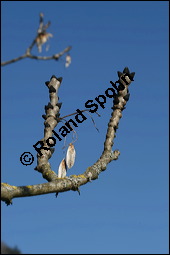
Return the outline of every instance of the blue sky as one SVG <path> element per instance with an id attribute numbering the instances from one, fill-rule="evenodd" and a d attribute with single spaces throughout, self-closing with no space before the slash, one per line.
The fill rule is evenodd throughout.
<path id="1" fill-rule="evenodd" d="M 36 152 L 32 146 L 43 137 L 44 129 L 43 120 L 41 116 L 44 112 L 44 107 L 49 101 L 47 87 L 43 84 L 53 75 L 64 78 L 59 91 L 60 103 L 62 101 L 61 116 L 72 113 L 77 109 L 85 109 L 85 102 L 101 94 L 110 86 L 110 80 L 114 81 L 118 80 L 117 71 L 122 71 L 126 65 L 132 71 L 136 72 L 135 80 L 130 86 L 130 99 L 121 119 L 112 150 L 119 149 L 121 153 L 119 160 L 111 162 L 106 170 L 100 174 L 99 179 L 80 187 L 81 195 L 73 191 L 62 193 L 55 199 L 55 194 L 13 199 L 13 206 L 7 206 L 2 202 L 2 240 L 12 247 L 16 245 L 24 253 L 47 254 L 103 254 L 168 254 L 168 121 L 168 42 L 168 1 L 89 1 L 85 2 L 43 1 L 1 1 L 2 39 L 2 61 L 17 57 L 23 54 L 34 38 L 39 24 L 39 13 L 43 11 L 45 22 L 52 21 L 48 31 L 53 34 L 48 53 L 43 46 L 42 55 L 50 55 L 59 52 L 68 46 L 72 46 L 71 54 L 72 62 L 68 69 L 64 68 L 65 55 L 58 61 L 39 61 L 27 59 L 2 67 L 2 85 L 1 89 L 2 123 L 1 139 L 2 153 L 2 180 L 12 185 L 28 185 L 46 182 L 38 172 L 34 171 L 36 161 L 30 166 L 23 166 L 20 162 L 20 156 L 25 151 L 30 151 L 36 159 Z M 100 157 L 111 112 L 112 100 L 108 98 L 104 109 L 99 108 L 100 118 L 96 115 L 92 114 L 99 132 L 97 132 L 89 116 L 86 120 L 76 128 L 78 139 L 75 144 L 76 153 L 76 161 L 74 167 L 68 171 L 68 175 L 82 173 Z M 51 167 L 56 172 L 64 154 L 62 149 L 64 142 L 57 142 L 55 152 L 50 160 Z M 33 53 L 39 55 L 37 48 L 33 48 Z M 67 143 L 71 142 L 72 136 L 67 137 Z"/>

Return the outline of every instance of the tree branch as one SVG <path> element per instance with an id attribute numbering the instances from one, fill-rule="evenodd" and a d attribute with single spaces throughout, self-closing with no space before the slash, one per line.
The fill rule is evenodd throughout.
<path id="1" fill-rule="evenodd" d="M 1 183 L 1 198 L 8 205 L 12 203 L 12 199 L 18 197 L 32 196 L 39 195 L 56 192 L 56 194 L 70 190 L 79 191 L 79 186 L 84 185 L 92 180 L 97 179 L 100 173 L 105 170 L 108 164 L 109 163 L 114 160 L 117 160 L 120 153 L 118 150 L 112 151 L 112 148 L 115 135 L 120 120 L 122 116 L 122 112 L 125 108 L 125 106 L 130 96 L 128 87 L 133 80 L 135 73 L 130 73 L 127 67 L 122 71 L 124 73 L 118 72 L 119 79 L 116 83 L 111 83 L 117 92 L 114 96 L 112 111 L 110 121 L 109 119 L 108 127 L 104 144 L 104 149 L 100 157 L 92 166 L 88 167 L 84 173 L 79 175 L 72 175 L 68 177 L 62 178 L 58 178 L 56 173 L 52 171 L 48 160 L 52 155 L 53 151 L 50 146 L 47 142 L 47 138 L 52 137 L 52 131 L 57 124 L 59 115 L 59 110 L 61 106 L 61 103 L 58 103 L 58 98 L 57 94 L 59 89 L 62 78 L 57 78 L 54 76 L 52 76 L 50 82 L 46 82 L 47 87 L 49 88 L 50 96 L 50 103 L 45 108 L 47 114 L 43 116 L 45 119 L 44 126 L 45 124 L 44 137 L 42 140 L 48 149 L 44 149 L 44 147 L 41 149 L 42 155 L 38 154 L 37 155 L 38 164 L 35 170 L 38 170 L 48 182 L 43 184 L 15 187 L 17 186 L 12 186 L 6 183 Z M 117 82 L 120 86 L 116 87 Z"/>
<path id="2" fill-rule="evenodd" d="M 63 192 L 71 190 L 75 191 L 79 191 L 79 186 L 84 185 L 89 182 L 91 182 L 92 179 L 96 179 L 96 168 L 92 169 L 92 167 L 89 167 L 84 174 L 77 175 L 73 175 L 69 177 L 61 178 L 57 178 L 56 180 L 45 183 L 35 185 L 19 186 L 13 186 L 6 183 L 1 183 L 1 200 L 5 202 L 8 205 L 12 204 L 12 200 L 13 198 L 22 197 L 34 196 L 47 194 L 52 193 L 56 193 Z M 116 160 L 118 157 L 120 153 L 116 150 L 112 155 L 110 159 L 110 161 L 112 160 Z"/>
<path id="3" fill-rule="evenodd" d="M 57 60 L 65 53 L 70 51 L 72 47 L 70 46 L 67 47 L 62 51 L 51 56 L 39 56 L 33 55 L 30 53 L 25 53 L 25 54 L 21 56 L 8 61 L 3 62 L 2 61 L 1 66 L 6 66 L 4 65 L 10 64 L 16 62 L 25 58 L 29 58 L 39 60 L 53 60 L 51 59 Z"/>
<path id="4" fill-rule="evenodd" d="M 52 155 L 54 151 L 53 146 L 54 145 L 55 145 L 53 140 L 48 138 L 52 138 L 54 128 L 57 126 L 58 122 L 59 111 L 61 106 L 58 103 L 58 98 L 57 93 L 58 95 L 58 90 L 62 81 L 62 78 L 57 78 L 53 75 L 50 80 L 50 83 L 49 81 L 45 82 L 46 86 L 48 87 L 49 91 L 50 102 L 45 107 L 45 109 L 46 115 L 41 116 L 45 119 L 44 124 L 45 128 L 44 129 L 44 137 L 41 141 L 43 145 L 42 149 L 38 149 L 37 160 L 37 165 L 34 169 L 42 173 L 43 177 L 48 181 L 52 181 L 56 179 L 57 175 L 51 170 L 50 164 L 48 160 Z M 52 140 L 51 142 L 49 141 Z"/>
<path id="5" fill-rule="evenodd" d="M 65 53 L 70 51 L 72 47 L 70 46 L 67 47 L 62 51 L 51 56 L 40 56 L 32 55 L 31 52 L 32 49 L 35 44 L 37 44 L 37 45 L 39 52 L 41 52 L 41 48 L 44 43 L 46 43 L 50 36 L 51 38 L 52 36 L 52 34 L 46 32 L 46 29 L 50 26 L 51 22 L 50 21 L 45 25 L 44 26 L 43 15 L 44 17 L 43 13 L 40 13 L 40 22 L 39 27 L 37 31 L 37 35 L 35 39 L 32 41 L 31 45 L 27 48 L 26 53 L 18 57 L 1 63 L 1 66 L 4 66 L 8 64 L 14 63 L 25 58 L 29 58 L 39 60 L 53 60 L 51 59 L 57 60 Z"/>

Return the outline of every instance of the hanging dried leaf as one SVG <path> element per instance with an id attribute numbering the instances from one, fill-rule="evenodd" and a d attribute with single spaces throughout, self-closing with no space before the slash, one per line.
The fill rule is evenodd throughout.
<path id="1" fill-rule="evenodd" d="M 71 65 L 71 57 L 68 53 L 68 55 L 66 55 L 66 59 L 65 66 L 66 68 L 69 67 L 70 63 Z"/>
<path id="2" fill-rule="evenodd" d="M 74 146 L 71 142 L 67 150 L 66 159 L 66 163 L 68 168 L 70 168 L 74 165 L 75 159 L 76 154 Z"/>
<path id="3" fill-rule="evenodd" d="M 39 52 L 43 51 L 42 50 L 42 45 L 47 42 L 47 39 L 48 41 L 50 37 L 52 37 L 54 36 L 50 33 L 43 32 L 43 33 L 38 34 L 37 39 L 36 37 L 36 42 L 38 49 Z"/>
<path id="4" fill-rule="evenodd" d="M 58 170 L 58 178 L 64 178 L 66 175 L 67 170 L 66 169 L 66 164 L 65 159 L 63 159 L 60 164 Z"/>

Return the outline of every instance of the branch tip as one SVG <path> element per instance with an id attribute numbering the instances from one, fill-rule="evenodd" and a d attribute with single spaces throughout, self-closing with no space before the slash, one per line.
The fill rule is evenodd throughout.
<path id="1" fill-rule="evenodd" d="M 123 71 L 123 73 L 131 74 L 130 73 L 129 68 L 127 67 L 125 67 Z"/>
<path id="2" fill-rule="evenodd" d="M 63 79 L 63 77 L 59 77 L 59 78 L 56 79 L 61 83 Z"/>
<path id="3" fill-rule="evenodd" d="M 52 75 L 50 79 L 51 80 L 54 78 L 58 80 L 56 76 L 54 75 Z"/>
<path id="4" fill-rule="evenodd" d="M 48 86 L 50 82 L 48 80 L 47 82 L 46 80 L 45 85 Z"/>

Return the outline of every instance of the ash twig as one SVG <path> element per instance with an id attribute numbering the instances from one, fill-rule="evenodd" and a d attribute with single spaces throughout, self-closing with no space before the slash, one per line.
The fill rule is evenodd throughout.
<path id="1" fill-rule="evenodd" d="M 63 50 L 62 51 L 51 56 L 41 56 L 33 55 L 31 52 L 31 51 L 36 44 L 40 53 L 42 50 L 42 45 L 47 42 L 48 39 L 53 36 L 51 33 L 47 33 L 46 29 L 50 26 L 51 22 L 49 21 L 45 26 L 44 23 L 44 18 L 43 20 L 44 14 L 42 13 L 40 13 L 40 19 L 39 28 L 38 28 L 36 37 L 35 37 L 30 45 L 26 50 L 25 53 L 20 56 L 7 61 L 1 62 L 1 66 L 4 66 L 9 64 L 14 63 L 23 59 L 28 58 L 39 60 L 50 60 L 54 59 L 55 60 L 59 60 L 61 56 L 70 51 L 72 47 L 70 46 L 67 47 Z"/>

